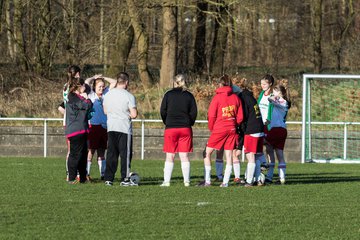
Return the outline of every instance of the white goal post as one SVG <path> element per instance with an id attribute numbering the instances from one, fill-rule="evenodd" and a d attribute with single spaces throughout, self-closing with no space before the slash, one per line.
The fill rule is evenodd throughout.
<path id="1" fill-rule="evenodd" d="M 360 75 L 312 74 L 303 74 L 302 113 L 302 135 L 301 162 L 338 163 L 360 163 Z"/>

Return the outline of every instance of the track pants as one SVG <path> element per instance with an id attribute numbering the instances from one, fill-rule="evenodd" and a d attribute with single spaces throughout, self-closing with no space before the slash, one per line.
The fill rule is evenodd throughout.
<path id="1" fill-rule="evenodd" d="M 119 132 L 110 131 L 108 134 L 108 145 L 106 159 L 106 168 L 104 177 L 105 181 L 114 181 L 115 175 L 118 165 L 118 161 L 119 155 L 121 160 L 121 181 L 125 180 L 129 175 L 131 159 L 132 159 L 132 135 Z"/>
<path id="2" fill-rule="evenodd" d="M 79 172 L 80 178 L 80 182 L 85 182 L 86 180 L 86 174 L 87 154 L 88 150 L 87 145 L 87 134 L 81 134 L 69 138 L 70 144 L 70 151 L 67 164 L 68 168 L 69 176 L 69 181 L 71 181 L 75 180 L 77 173 L 78 172 Z"/>

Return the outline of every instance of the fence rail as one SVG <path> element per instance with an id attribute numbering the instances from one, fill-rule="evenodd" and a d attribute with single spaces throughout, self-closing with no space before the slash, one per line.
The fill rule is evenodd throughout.
<path id="1" fill-rule="evenodd" d="M 48 144 L 47 140 L 48 136 L 48 122 L 53 121 L 63 121 L 63 118 L 1 118 L 0 116 L 0 121 L 43 121 L 43 156 L 47 158 L 47 152 Z M 141 123 L 141 160 L 145 159 L 145 127 L 146 123 L 162 123 L 162 120 L 156 119 L 134 119 L 133 122 Z M 318 125 L 344 125 L 344 156 L 346 156 L 347 136 L 348 136 L 347 131 L 347 127 L 350 125 L 360 125 L 360 122 L 311 122 L 311 124 Z M 302 125 L 302 121 L 288 121 L 287 124 L 290 125 Z M 196 123 L 204 124 L 207 123 L 207 120 L 197 120 Z M 242 153 L 242 158 L 244 155 Z"/>

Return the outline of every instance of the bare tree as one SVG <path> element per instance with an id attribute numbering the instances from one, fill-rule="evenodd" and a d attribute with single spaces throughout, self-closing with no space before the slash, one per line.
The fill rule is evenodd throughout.
<path id="1" fill-rule="evenodd" d="M 137 57 L 138 69 L 139 75 L 144 87 L 146 88 L 150 87 L 153 81 L 148 69 L 148 65 L 149 43 L 149 38 L 144 26 L 144 25 L 140 16 L 140 11 L 135 4 L 134 0 L 126 0 L 129 14 L 131 21 L 132 26 L 133 26 L 136 39 L 137 47 L 137 52 L 138 50 Z"/>
<path id="2" fill-rule="evenodd" d="M 194 72 L 200 74 L 205 70 L 206 70 L 206 57 L 205 53 L 206 41 L 206 12 L 208 8 L 208 3 L 204 0 L 197 0 L 196 7 L 196 28 L 194 49 Z"/>
<path id="3" fill-rule="evenodd" d="M 176 62 L 177 56 L 178 35 L 177 22 L 177 6 L 172 5 L 170 0 L 163 0 L 163 36 L 161 65 L 160 78 L 160 87 L 169 87 L 172 79 L 176 73 L 177 60 Z"/>
<path id="4" fill-rule="evenodd" d="M 213 35 L 211 51 L 209 68 L 211 73 L 220 74 L 224 74 L 224 62 L 225 52 L 227 48 L 228 24 L 228 10 L 226 5 L 223 0 L 217 0 L 217 4 L 215 5 L 215 9 L 214 27 L 213 29 L 214 35 Z"/>
<path id="5" fill-rule="evenodd" d="M 322 39 L 322 0 L 314 0 L 312 1 L 311 2 L 311 12 L 312 28 L 313 44 L 312 42 L 313 50 L 313 59 L 314 71 L 315 73 L 319 73 L 321 71 L 322 67 L 322 47 L 321 43 Z"/>

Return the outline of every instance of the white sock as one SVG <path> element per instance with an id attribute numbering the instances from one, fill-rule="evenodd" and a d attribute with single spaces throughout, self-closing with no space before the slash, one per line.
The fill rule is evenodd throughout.
<path id="1" fill-rule="evenodd" d="M 87 163 L 87 175 L 91 176 L 90 175 L 90 171 L 92 162 L 88 160 Z"/>
<path id="2" fill-rule="evenodd" d="M 254 175 L 255 179 L 256 182 L 260 180 L 259 179 L 261 171 L 261 162 L 260 160 L 256 160 L 255 163 L 255 171 Z"/>
<path id="3" fill-rule="evenodd" d="M 206 166 L 205 164 L 205 182 L 210 184 L 211 182 L 211 166 Z"/>
<path id="4" fill-rule="evenodd" d="M 235 178 L 240 178 L 240 162 L 235 162 L 237 163 L 233 163 L 234 175 Z"/>
<path id="5" fill-rule="evenodd" d="M 270 162 L 269 167 L 266 178 L 270 180 L 274 179 L 273 178 L 274 171 L 275 165 L 275 163 L 271 163 Z"/>
<path id="6" fill-rule="evenodd" d="M 246 182 L 250 184 L 252 184 L 254 176 L 255 168 L 256 164 L 254 163 L 248 163 L 247 166 L 247 175 L 246 173 L 247 177 Z"/>
<path id="7" fill-rule="evenodd" d="M 190 162 L 181 162 L 182 173 L 183 175 L 184 183 L 190 183 Z"/>
<path id="8" fill-rule="evenodd" d="M 286 163 L 283 163 L 278 165 L 279 178 L 281 179 L 285 179 L 286 171 Z"/>
<path id="9" fill-rule="evenodd" d="M 224 176 L 223 181 L 223 183 L 228 184 L 232 170 L 232 165 L 226 165 Z"/>
<path id="10" fill-rule="evenodd" d="M 219 179 L 222 179 L 223 177 L 223 160 L 221 159 L 216 159 L 215 164 L 216 170 L 216 174 Z"/>
<path id="11" fill-rule="evenodd" d="M 164 170 L 164 183 L 170 183 L 170 181 L 174 165 L 174 162 L 171 162 L 165 161 Z"/>

